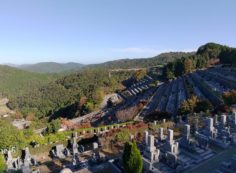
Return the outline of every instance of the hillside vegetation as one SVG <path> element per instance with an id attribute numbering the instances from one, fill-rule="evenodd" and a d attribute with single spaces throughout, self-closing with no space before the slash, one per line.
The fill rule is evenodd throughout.
<path id="1" fill-rule="evenodd" d="M 58 73 L 70 71 L 75 71 L 81 69 L 84 65 L 77 63 L 64 63 L 66 64 L 51 62 L 43 62 L 45 63 L 40 63 L 28 65 L 22 65 L 17 67 L 19 68 L 28 71 L 32 72 L 43 73 Z"/>
<path id="2" fill-rule="evenodd" d="M 111 61 L 99 64 L 88 65 L 84 65 L 77 63 L 68 63 L 64 64 L 51 62 L 47 62 L 28 65 L 23 65 L 16 67 L 27 71 L 33 72 L 40 73 L 62 73 L 66 74 L 73 73 L 80 70 L 87 69 L 116 69 L 123 68 L 121 69 L 138 68 L 142 68 L 151 67 L 154 65 L 162 65 L 180 58 L 188 56 L 194 54 L 193 52 L 189 53 L 181 52 L 169 52 L 167 53 L 163 53 L 154 57 L 150 58 L 129 59 L 123 59 Z"/>
<path id="3" fill-rule="evenodd" d="M 21 95 L 23 95 L 31 91 L 35 90 L 39 87 L 46 84 L 54 79 L 54 77 L 49 75 L 39 74 L 28 72 L 11 67 L 7 66 L 1 66 L 0 64 L 0 96 L 3 97 L 7 97 L 11 99 L 15 98 Z"/>
<path id="4" fill-rule="evenodd" d="M 203 68 L 206 68 L 219 63 L 226 64 L 232 64 L 230 65 L 236 64 L 236 53 L 235 48 L 230 48 L 230 47 L 214 43 L 208 43 L 198 48 L 196 54 L 184 57 L 181 58 L 169 63 L 165 65 L 163 72 L 163 78 L 166 79 L 172 79 L 178 76 L 179 76 L 190 73 L 195 70 Z"/>
<path id="5" fill-rule="evenodd" d="M 26 116 L 30 114 L 34 114 L 37 117 L 41 118 L 50 116 L 54 118 L 57 117 L 65 117 L 70 118 L 76 116 L 80 116 L 90 112 L 97 109 L 102 101 L 105 94 L 113 92 L 118 89 L 122 87 L 121 82 L 131 76 L 131 72 L 121 72 L 114 74 L 109 79 L 108 75 L 108 71 L 100 69 L 91 69 L 89 70 L 84 70 L 80 72 L 68 75 L 48 84 L 38 88 L 34 90 L 29 90 L 29 92 L 24 95 L 13 98 L 10 102 L 9 106 L 14 109 L 18 110 Z"/>
<path id="6" fill-rule="evenodd" d="M 162 65 L 180 58 L 189 56 L 195 54 L 192 52 L 188 53 L 182 52 L 171 52 L 167 53 L 163 53 L 154 57 L 150 58 L 131 59 L 124 59 L 106 62 L 105 63 L 90 65 L 86 66 L 86 68 L 92 68 L 96 67 L 97 68 L 116 69 L 123 68 L 121 69 L 136 68 L 143 68 L 150 67 L 158 65 Z"/>

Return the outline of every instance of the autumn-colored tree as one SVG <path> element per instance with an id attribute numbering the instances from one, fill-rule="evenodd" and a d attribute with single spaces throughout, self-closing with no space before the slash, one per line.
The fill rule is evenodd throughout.
<path id="1" fill-rule="evenodd" d="M 144 77 L 147 73 L 147 71 L 145 70 L 139 70 L 135 72 L 134 77 L 134 78 L 138 81 Z"/>
<path id="2" fill-rule="evenodd" d="M 33 121 L 35 118 L 35 113 L 31 112 L 29 112 L 25 119 L 28 121 Z"/>
<path id="3" fill-rule="evenodd" d="M 192 97 L 182 102 L 181 106 L 178 111 L 178 114 L 184 114 L 193 113 L 198 101 L 199 101 L 197 97 L 195 96 L 190 96 Z"/>
<path id="4" fill-rule="evenodd" d="M 23 117 L 22 113 L 18 111 L 16 111 L 13 118 L 18 119 L 22 119 Z"/>
<path id="5" fill-rule="evenodd" d="M 87 97 L 84 96 L 80 98 L 79 105 L 81 108 L 87 101 Z"/>
<path id="6" fill-rule="evenodd" d="M 185 74 L 187 74 L 193 71 L 194 67 L 193 69 L 193 63 L 192 59 L 189 58 L 185 60 L 184 63 L 184 70 Z"/>

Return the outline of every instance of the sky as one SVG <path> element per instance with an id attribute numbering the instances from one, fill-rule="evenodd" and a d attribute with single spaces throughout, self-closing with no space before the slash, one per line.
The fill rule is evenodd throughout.
<path id="1" fill-rule="evenodd" d="M 195 51 L 199 46 L 208 42 L 215 42 L 231 46 L 236 48 L 236 9 L 236 0 L 19 0 L 0 0 L 0 63 L 25 64 L 50 61 L 63 63 L 68 62 L 77 62 L 85 64 L 98 63 L 116 59 L 127 58 L 140 58 L 151 57 L 163 52 L 174 51 Z"/>

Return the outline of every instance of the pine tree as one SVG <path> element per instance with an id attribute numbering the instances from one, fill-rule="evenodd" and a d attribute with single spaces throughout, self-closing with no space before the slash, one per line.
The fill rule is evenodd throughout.
<path id="1" fill-rule="evenodd" d="M 141 173 L 143 168 L 143 162 L 142 157 L 138 148 L 135 142 L 128 142 L 126 143 L 125 144 L 123 157 L 123 161 L 125 173 Z"/>

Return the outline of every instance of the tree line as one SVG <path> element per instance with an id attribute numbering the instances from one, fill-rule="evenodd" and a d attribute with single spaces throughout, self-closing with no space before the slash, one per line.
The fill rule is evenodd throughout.
<path id="1" fill-rule="evenodd" d="M 190 73 L 198 69 L 205 68 L 218 63 L 227 64 L 236 64 L 236 49 L 234 48 L 230 48 L 230 47 L 214 43 L 209 43 L 207 44 L 202 46 L 197 50 L 196 54 L 185 57 L 183 57 L 172 62 L 167 63 L 164 67 L 163 70 L 163 78 L 168 80 L 186 74 Z"/>

